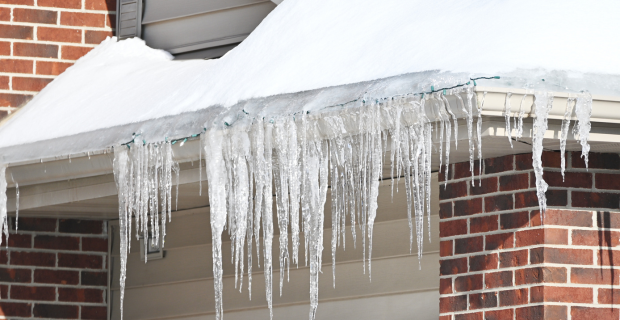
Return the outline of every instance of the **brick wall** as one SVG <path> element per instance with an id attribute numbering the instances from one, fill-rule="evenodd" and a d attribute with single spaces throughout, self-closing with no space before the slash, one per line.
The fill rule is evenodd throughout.
<path id="1" fill-rule="evenodd" d="M 542 224 L 535 192 L 535 180 L 531 164 L 531 153 L 485 160 L 482 186 L 478 186 L 478 170 L 476 174 L 475 187 L 471 186 L 469 163 L 453 164 L 446 189 L 440 184 L 440 320 L 567 319 L 620 319 L 620 251 L 616 249 L 620 243 L 620 158 L 618 154 L 590 154 L 590 170 L 586 171 L 584 163 L 577 153 L 568 154 L 566 180 L 562 182 L 559 153 L 547 152 L 543 154 L 544 177 L 550 186 L 547 196 L 549 208 Z"/>
<path id="2" fill-rule="evenodd" d="M 0 120 L 28 101 L 54 78 L 61 73 L 108 36 L 112 36 L 112 28 L 115 24 L 115 16 L 116 4 L 115 0 L 0 0 Z"/>
<path id="3" fill-rule="evenodd" d="M 19 218 L 18 231 L 14 231 L 15 222 L 13 220 L 7 248 L 3 237 L 2 249 L 0 253 L 0 313 L 11 319 L 29 318 L 40 319 L 58 318 L 65 319 L 107 319 L 107 256 L 108 242 L 105 222 L 92 220 L 74 220 L 39 218 Z"/>

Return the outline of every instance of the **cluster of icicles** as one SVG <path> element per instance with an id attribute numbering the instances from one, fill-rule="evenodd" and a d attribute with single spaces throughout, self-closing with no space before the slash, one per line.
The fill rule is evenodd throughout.
<path id="1" fill-rule="evenodd" d="M 272 250 L 274 223 L 272 214 L 274 193 L 279 234 L 279 287 L 281 296 L 285 273 L 292 264 L 310 266 L 310 304 L 309 319 L 314 320 L 318 304 L 318 280 L 322 265 L 324 210 L 328 188 L 331 196 L 332 232 L 331 240 L 333 280 L 335 286 L 335 254 L 337 246 L 345 247 L 345 229 L 350 229 L 355 247 L 357 233 L 361 232 L 364 271 L 371 275 L 373 225 L 377 214 L 377 200 L 384 161 L 388 151 L 392 178 L 405 179 L 411 250 L 416 239 L 418 257 L 422 252 L 425 213 L 430 227 L 431 158 L 433 151 L 439 154 L 441 170 L 448 174 L 451 141 L 458 142 L 458 118 L 466 119 L 473 186 L 474 158 L 482 159 L 481 141 L 483 100 L 478 102 L 471 86 L 428 94 L 379 99 L 363 98 L 356 107 L 310 114 L 280 116 L 269 119 L 257 119 L 243 113 L 231 126 L 209 129 L 201 135 L 201 150 L 205 155 L 210 207 L 216 320 L 223 317 L 222 233 L 226 228 L 231 238 L 236 287 L 242 290 L 247 262 L 248 290 L 251 299 L 253 244 L 260 262 L 261 240 L 267 304 L 272 318 Z M 171 142 L 136 144 L 115 147 L 114 172 L 118 188 L 121 246 L 121 316 L 131 229 L 132 215 L 136 220 L 136 232 L 147 239 L 150 233 L 156 241 L 165 236 L 166 215 L 170 220 L 171 208 L 172 173 L 176 172 L 178 181 L 179 166 L 173 161 Z M 541 210 L 546 208 L 545 193 L 547 186 L 542 177 L 542 143 L 553 98 L 549 92 L 534 93 L 533 161 Z M 564 173 L 564 152 L 573 108 L 578 119 L 573 131 L 579 138 L 587 161 L 592 98 L 587 92 L 568 100 L 561 136 L 562 169 Z M 516 130 L 515 141 L 523 137 L 524 97 L 517 113 L 511 110 L 509 93 L 506 98 L 506 127 L 512 145 L 511 123 Z M 303 238 L 303 261 L 299 250 Z"/>

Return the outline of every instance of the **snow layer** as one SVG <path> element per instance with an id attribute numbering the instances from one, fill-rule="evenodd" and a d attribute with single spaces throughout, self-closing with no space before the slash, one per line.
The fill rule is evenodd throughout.
<path id="1" fill-rule="evenodd" d="M 538 73 L 559 72 L 559 78 L 592 79 L 592 74 L 604 75 L 600 85 L 613 87 L 609 80 L 620 84 L 620 38 L 616 35 L 620 22 L 614 15 L 620 11 L 620 1 L 479 1 L 474 3 L 449 0 L 434 1 L 408 0 L 363 1 L 287 0 L 276 8 L 242 44 L 219 60 L 174 62 L 169 54 L 148 48 L 139 40 L 107 40 L 55 80 L 0 129 L 0 148 L 79 134 L 91 131 L 194 111 L 219 105 L 228 107 L 242 100 L 372 80 L 403 74 L 434 70 L 472 74 L 515 75 L 522 79 L 507 84 L 521 87 Z M 568 88 L 596 93 L 596 88 Z M 442 74 L 435 74 L 437 79 L 443 80 Z"/>

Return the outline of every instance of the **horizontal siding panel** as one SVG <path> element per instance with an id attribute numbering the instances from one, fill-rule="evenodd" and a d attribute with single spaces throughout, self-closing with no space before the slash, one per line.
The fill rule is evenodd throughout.
<path id="1" fill-rule="evenodd" d="M 363 273 L 361 264 L 356 262 L 340 264 L 337 269 L 336 288 L 332 288 L 332 268 L 324 267 L 319 282 L 319 294 L 321 299 L 332 300 L 336 299 L 343 300 L 360 297 L 389 295 L 394 293 L 437 290 L 438 282 L 438 273 L 437 269 L 439 254 L 426 254 L 421 261 L 422 271 L 417 268 L 417 257 L 411 256 L 372 260 L 373 274 L 372 281 Z M 125 293 L 125 319 L 156 319 L 210 313 L 214 311 L 213 280 L 199 280 L 165 285 L 127 289 Z M 255 274 L 253 280 L 252 300 L 248 300 L 248 295 L 245 285 L 242 293 L 235 289 L 234 276 L 224 278 L 224 310 L 235 310 L 265 307 L 264 278 L 261 274 Z M 309 269 L 291 269 L 290 282 L 285 283 L 283 294 L 279 297 L 278 282 L 279 273 L 274 272 L 274 306 L 305 303 L 309 307 Z M 113 290 L 113 319 L 119 319 L 118 304 L 118 290 Z M 430 305 L 435 309 L 436 302 Z"/>

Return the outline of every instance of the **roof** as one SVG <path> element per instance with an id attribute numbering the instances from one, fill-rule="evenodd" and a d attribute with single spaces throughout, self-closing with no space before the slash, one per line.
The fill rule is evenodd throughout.
<path id="1" fill-rule="evenodd" d="M 174 61 L 168 53 L 146 47 L 139 38 L 117 42 L 114 38 L 105 41 L 55 80 L 0 128 L 0 162 L 13 162 L 95 151 L 133 139 L 131 133 L 140 132 L 149 142 L 199 133 L 207 122 L 230 116 L 230 112 L 246 111 L 244 105 L 261 105 L 253 110 L 258 114 L 298 111 L 341 103 L 360 96 L 372 86 L 373 94 L 384 95 L 395 92 L 427 90 L 431 85 L 439 87 L 460 83 L 476 75 L 495 75 L 503 77 L 492 85 L 519 88 L 548 86 L 557 91 L 589 90 L 594 93 L 619 96 L 620 89 L 620 39 L 615 34 L 620 28 L 620 21 L 613 15 L 620 10 L 620 3 L 612 1 L 482 1 L 470 3 L 448 0 L 437 1 L 387 0 L 379 2 L 367 0 L 330 1 L 326 0 L 288 0 L 274 9 L 242 44 L 218 60 Z"/>

